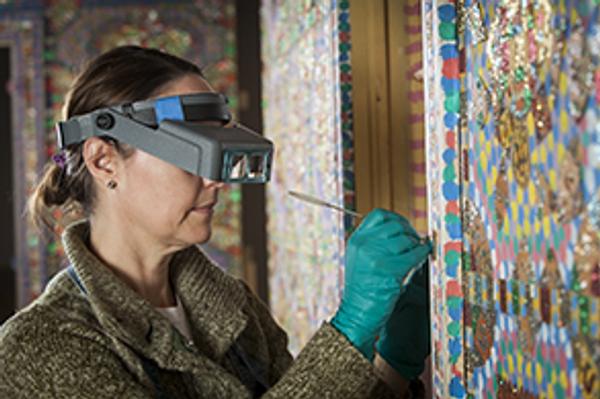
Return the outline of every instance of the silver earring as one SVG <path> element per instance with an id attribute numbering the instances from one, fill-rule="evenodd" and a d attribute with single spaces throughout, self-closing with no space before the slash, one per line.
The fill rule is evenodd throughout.
<path id="1" fill-rule="evenodd" d="M 117 187 L 117 183 L 113 180 L 109 180 L 107 184 L 106 185 L 108 189 L 112 189 L 111 190 L 116 188 Z"/>

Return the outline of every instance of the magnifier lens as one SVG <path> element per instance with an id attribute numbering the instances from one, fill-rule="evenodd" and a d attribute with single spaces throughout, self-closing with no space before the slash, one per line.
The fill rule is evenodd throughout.
<path id="1" fill-rule="evenodd" d="M 262 178 L 264 173 L 264 156 L 261 154 L 256 154 L 249 157 L 248 168 L 248 173 L 247 177 L 251 179 Z"/>
<path id="2" fill-rule="evenodd" d="M 224 158 L 223 181 L 242 183 L 247 182 L 255 183 L 268 181 L 268 170 L 269 152 L 257 152 L 252 150 L 247 152 L 239 151 L 226 152 Z"/>
<path id="3" fill-rule="evenodd" d="M 231 179 L 239 179 L 244 178 L 246 174 L 246 170 L 247 158 L 245 154 L 235 154 L 230 158 L 231 160 L 230 176 L 228 177 Z"/>

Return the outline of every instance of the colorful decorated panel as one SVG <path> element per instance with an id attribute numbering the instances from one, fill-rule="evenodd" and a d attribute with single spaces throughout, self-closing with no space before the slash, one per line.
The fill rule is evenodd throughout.
<path id="1" fill-rule="evenodd" d="M 430 3 L 429 23 L 433 25 L 427 38 L 437 59 L 428 70 L 431 85 L 440 86 L 444 95 L 428 102 L 432 110 L 445 109 L 444 122 L 459 132 L 457 142 L 441 129 L 429 129 L 432 142 L 446 142 L 429 148 L 431 160 L 444 159 L 445 174 L 432 182 L 455 176 L 438 187 L 447 205 L 456 197 L 460 202 L 460 219 L 453 230 L 446 224 L 458 208 L 447 206 L 430 209 L 434 228 L 440 228 L 440 255 L 433 268 L 444 275 L 432 281 L 437 305 L 433 314 L 447 334 L 434 333 L 436 354 L 434 389 L 438 397 L 553 397 L 600 398 L 600 109 L 598 105 L 600 81 L 600 7 L 597 1 L 506 0 L 502 1 L 475 1 Z M 461 257 L 448 256 L 453 237 L 462 249 Z"/>

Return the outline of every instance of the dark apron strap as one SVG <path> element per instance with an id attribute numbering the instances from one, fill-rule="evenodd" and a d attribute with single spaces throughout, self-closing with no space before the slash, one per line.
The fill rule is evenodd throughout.
<path id="1" fill-rule="evenodd" d="M 141 356 L 142 366 L 144 371 L 151 381 L 154 386 L 156 393 L 156 397 L 159 399 L 167 399 L 167 397 L 163 391 L 160 382 L 158 374 L 159 370 L 157 364 L 149 359 Z M 71 263 L 67 268 L 67 272 L 69 276 L 85 296 L 87 297 L 87 292 L 78 275 L 75 269 Z"/>
<path id="2" fill-rule="evenodd" d="M 153 361 L 144 357 L 141 357 L 142 365 L 144 371 L 149 378 L 152 382 L 154 386 L 156 393 L 156 397 L 159 399 L 166 399 L 168 398 L 164 392 L 163 392 L 159 377 L 159 369 L 157 364 Z"/>
<path id="3" fill-rule="evenodd" d="M 241 382 L 252 392 L 254 398 L 259 398 L 271 387 L 266 377 L 266 368 L 261 363 L 256 361 L 248 355 L 242 347 L 235 341 L 226 354 L 229 358 L 236 370 L 236 373 Z"/>

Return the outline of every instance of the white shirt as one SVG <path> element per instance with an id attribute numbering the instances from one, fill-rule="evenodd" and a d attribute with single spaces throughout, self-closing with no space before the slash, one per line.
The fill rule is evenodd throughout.
<path id="1" fill-rule="evenodd" d="M 192 342 L 192 337 L 190 328 L 188 320 L 181 302 L 176 295 L 176 306 L 170 307 L 160 307 L 154 308 L 169 320 L 172 324 L 188 341 Z"/>

